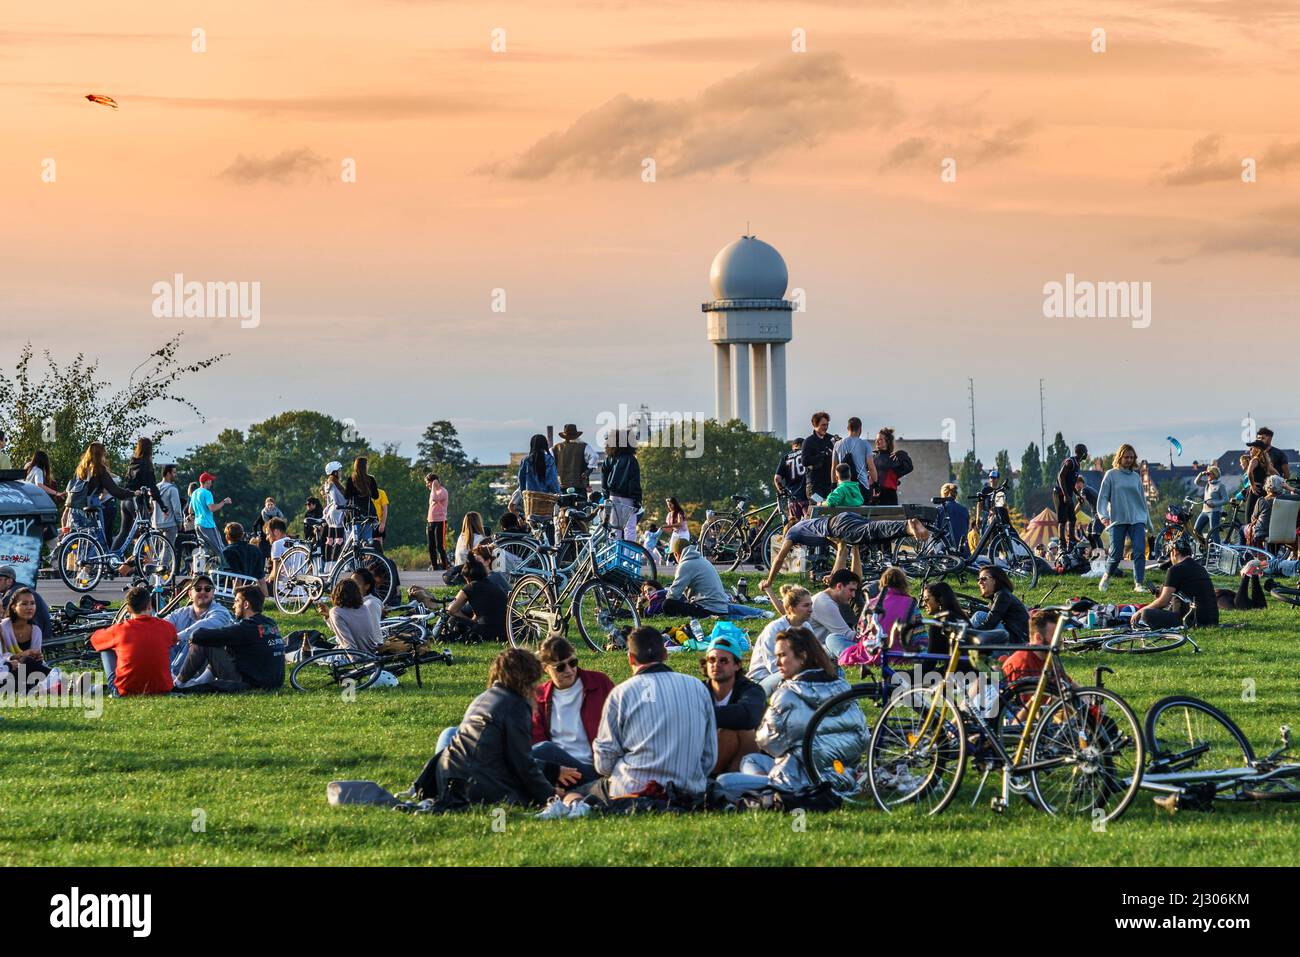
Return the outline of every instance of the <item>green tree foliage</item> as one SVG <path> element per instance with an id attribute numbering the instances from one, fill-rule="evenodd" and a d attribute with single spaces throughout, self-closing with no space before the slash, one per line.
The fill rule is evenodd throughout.
<path id="1" fill-rule="evenodd" d="M 1022 455 L 1020 475 L 1016 500 L 1022 512 L 1030 515 L 1035 514 L 1030 510 L 1035 499 L 1035 494 L 1041 491 L 1043 484 L 1043 478 L 1039 450 L 1036 443 L 1031 442 Z"/>
<path id="2" fill-rule="evenodd" d="M 1005 483 L 1008 502 L 1014 502 L 1014 485 L 1011 464 L 1008 451 L 1004 449 L 998 452 L 995 459 L 995 466 L 999 472 L 998 484 Z"/>
<path id="3" fill-rule="evenodd" d="M 775 498 L 771 483 L 783 452 L 789 449 L 788 444 L 772 436 L 752 432 L 737 419 L 723 424 L 711 419 L 704 423 L 703 436 L 697 448 L 702 454 L 692 459 L 680 442 L 671 447 L 654 447 L 655 438 L 638 450 L 647 520 L 661 521 L 664 515 L 664 501 L 669 496 L 676 496 L 691 520 L 702 521 L 708 508 L 720 509 L 731 508 L 731 494 L 744 494 L 756 503 L 766 503 Z"/>
<path id="4" fill-rule="evenodd" d="M 48 352 L 43 353 L 46 369 L 39 376 L 33 368 L 34 353 L 30 342 L 22 348 L 12 378 L 0 371 L 0 428 L 6 432 L 15 466 L 22 464 L 36 450 L 43 449 L 49 454 L 55 481 L 62 485 L 69 479 L 83 451 L 92 442 L 102 442 L 119 468 L 125 462 L 136 439 L 148 435 L 157 445 L 174 433 L 157 414 L 160 406 L 176 404 L 203 419 L 202 413 L 183 395 L 182 380 L 219 362 L 224 354 L 186 363 L 178 357 L 183 334 L 179 333 L 149 354 L 124 386 L 116 387 L 100 373 L 98 360 L 89 360 L 82 352 L 63 365 Z"/>
<path id="5" fill-rule="evenodd" d="M 460 467 L 477 464 L 477 460 L 471 460 L 464 451 L 455 426 L 448 420 L 436 420 L 427 426 L 417 447 L 416 465 L 428 469 L 436 465 Z"/>
<path id="6" fill-rule="evenodd" d="M 978 494 L 982 485 L 982 468 L 973 450 L 967 452 L 957 471 L 957 482 L 959 486 L 961 499 L 965 502 Z"/>
<path id="7" fill-rule="evenodd" d="M 1062 463 L 1072 453 L 1061 432 L 1057 432 L 1047 450 L 1043 468 L 1043 475 L 1044 483 L 1050 490 L 1054 485 Z M 1087 468 L 1087 463 L 1081 463 L 1081 468 Z"/>

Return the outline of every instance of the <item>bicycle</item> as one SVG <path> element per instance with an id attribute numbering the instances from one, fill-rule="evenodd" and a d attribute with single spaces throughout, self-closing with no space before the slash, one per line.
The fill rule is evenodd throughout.
<path id="1" fill-rule="evenodd" d="M 427 646 L 448 633 L 452 616 L 446 609 L 447 602 L 428 596 L 433 603 L 443 607 L 429 612 L 418 602 L 412 602 L 401 609 L 411 613 L 387 619 L 380 626 L 385 640 L 384 647 L 398 641 L 406 646 L 400 650 L 369 652 L 339 647 L 317 652 L 297 663 L 290 673 L 290 685 L 298 691 L 315 691 L 341 687 L 362 690 L 374 684 L 385 671 L 397 678 L 409 670 L 414 670 L 417 687 L 422 687 L 421 666 L 438 663 L 450 666 L 454 659 L 448 647 L 436 652 Z"/>
<path id="2" fill-rule="evenodd" d="M 285 550 L 277 563 L 273 588 L 273 597 L 279 610 L 286 614 L 300 614 L 334 588 L 337 583 L 358 568 L 366 567 L 377 573 L 373 593 L 385 606 L 392 595 L 394 578 L 392 562 L 373 546 L 361 542 L 357 529 L 372 520 L 358 517 L 357 509 L 347 506 L 342 509 L 348 516 L 346 537 L 336 560 L 331 563 L 325 561 L 322 550 L 316 542 L 298 542 Z M 307 519 L 307 528 L 320 524 L 320 520 Z"/>
<path id="3" fill-rule="evenodd" d="M 700 551 L 710 561 L 720 564 L 730 563 L 729 570 L 734 571 L 748 561 L 758 570 L 765 569 L 772 559 L 772 538 L 781 533 L 787 522 L 787 510 L 784 496 L 779 495 L 774 502 L 746 511 L 750 499 L 743 495 L 732 494 L 733 509 L 729 512 L 709 518 L 700 529 Z M 758 518 L 768 512 L 764 521 Z"/>
<path id="4" fill-rule="evenodd" d="M 161 569 L 167 582 L 173 578 L 177 570 L 176 551 L 166 537 L 151 526 L 148 516 L 147 493 L 136 493 L 137 505 L 132 528 L 120 554 L 107 548 L 101 528 L 97 523 L 93 532 L 84 528 L 75 529 L 62 538 L 56 547 L 54 563 L 63 582 L 75 592 L 91 592 L 101 581 L 107 568 L 111 576 L 118 566 L 133 563 L 136 570 L 152 565 Z M 92 515 L 97 508 L 87 509 Z"/>
<path id="5" fill-rule="evenodd" d="M 59 665 L 65 667 L 76 664 L 98 664 L 101 654 L 90 646 L 89 639 L 91 634 L 114 623 L 116 613 L 109 609 L 109 602 L 95 600 L 85 594 L 78 605 L 68 601 L 62 608 L 51 610 L 53 635 L 41 643 L 44 661 L 51 666 Z"/>
<path id="6" fill-rule="evenodd" d="M 1026 587 L 1036 587 L 1041 569 L 1032 551 L 1023 541 L 1011 521 L 1006 496 L 1006 482 L 999 486 L 987 486 L 969 500 L 976 503 L 981 513 L 987 516 L 978 540 L 969 557 L 965 558 L 950 551 L 936 523 L 927 521 L 926 525 L 931 534 L 924 543 L 911 536 L 902 536 L 895 545 L 892 561 L 910 575 L 926 580 L 933 577 L 941 580 L 952 573 L 963 577 L 967 571 L 977 571 L 983 560 L 1004 568 L 1010 576 L 1024 581 Z"/>
<path id="7" fill-rule="evenodd" d="M 1216 800 L 1235 802 L 1300 802 L 1300 764 L 1280 761 L 1292 746 L 1290 726 L 1280 726 L 1281 747 L 1258 759 L 1248 738 L 1224 712 L 1201 699 L 1177 694 L 1157 701 L 1146 714 L 1143 731 L 1150 753 L 1140 786 L 1164 794 L 1155 801 L 1171 813 L 1184 807 L 1208 811 Z"/>
<path id="8" fill-rule="evenodd" d="M 605 644 L 625 622 L 637 628 L 641 622 L 634 603 L 620 585 L 640 583 L 641 558 L 639 546 L 612 537 L 607 523 L 608 511 L 604 506 L 606 519 L 593 528 L 589 537 L 584 541 L 574 562 L 564 567 L 551 566 L 545 575 L 529 574 L 521 577 L 512 587 L 508 597 L 507 636 L 512 646 L 537 648 L 548 635 L 566 633 L 570 620 L 576 620 L 579 631 L 587 645 L 597 652 L 605 650 Z M 540 551 L 552 562 L 557 549 L 543 544 Z M 570 517 L 580 519 L 585 514 L 573 508 Z"/>

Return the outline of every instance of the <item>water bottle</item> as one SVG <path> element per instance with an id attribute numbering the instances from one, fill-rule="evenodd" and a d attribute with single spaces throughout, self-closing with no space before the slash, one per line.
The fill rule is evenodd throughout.
<path id="1" fill-rule="evenodd" d="M 1093 629 L 1098 627 L 1098 616 L 1095 608 L 1088 610 L 1086 621 L 1088 629 Z"/>
<path id="2" fill-rule="evenodd" d="M 702 642 L 706 638 L 701 624 L 698 619 L 692 618 L 690 621 L 690 629 L 695 638 Z"/>
<path id="3" fill-rule="evenodd" d="M 742 603 L 748 601 L 747 586 L 747 582 L 745 578 L 741 577 L 737 581 L 735 588 L 735 592 L 737 597 L 738 603 Z"/>

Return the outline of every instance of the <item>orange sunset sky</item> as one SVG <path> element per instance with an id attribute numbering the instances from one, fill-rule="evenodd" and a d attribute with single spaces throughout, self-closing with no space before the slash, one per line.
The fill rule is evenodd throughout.
<path id="1" fill-rule="evenodd" d="M 550 422 L 593 430 L 599 412 L 647 402 L 653 409 L 713 413 L 712 361 L 700 309 L 714 252 L 749 228 L 781 251 L 807 301 L 789 350 L 789 429 L 803 433 L 814 408 L 914 436 L 933 436 L 955 419 L 954 459 L 969 448 L 966 377 L 975 377 L 980 457 L 1039 439 L 1038 377 L 1047 378 L 1047 428 L 1101 451 L 1132 440 L 1145 458 L 1166 459 L 1166 434 L 1181 438 L 1189 460 L 1239 446 L 1246 413 L 1275 428 L 1279 446 L 1300 447 L 1300 417 L 1294 406 L 1300 207 L 1300 2 L 898 2 L 466 3 L 413 0 L 200 3 L 172 2 L 6 4 L 0 24 L 0 300 L 6 368 L 25 339 L 66 359 L 83 348 L 118 379 L 179 327 L 188 331 L 186 355 L 232 354 L 192 381 L 191 397 L 208 419 L 182 418 L 168 453 L 289 408 L 314 408 L 348 419 L 371 441 L 399 441 L 409 455 L 430 419 L 452 418 L 472 455 L 498 462 Z M 154 318 L 152 285 L 178 272 L 190 280 L 260 281 L 262 321 Z M 1043 286 L 1070 273 L 1087 280 L 1151 282 L 1153 321 L 1043 318 Z M 118 111 L 86 102 L 87 92 L 116 97 Z M 957 160 L 956 182 L 940 181 L 942 158 Z M 656 159 L 657 181 L 642 182 L 642 158 Z M 357 182 L 340 181 L 344 160 L 356 160 Z M 1241 181 L 1245 158 L 1256 160 L 1257 182 Z M 490 309 L 495 288 L 508 296 L 504 315 Z M 192 52 L 193 28 L 204 30 L 207 52 Z M 806 31 L 806 52 L 792 51 L 793 30 Z M 492 52 L 493 29 L 504 29 L 505 52 Z M 1105 53 L 1091 50 L 1096 29 L 1105 30 Z"/>

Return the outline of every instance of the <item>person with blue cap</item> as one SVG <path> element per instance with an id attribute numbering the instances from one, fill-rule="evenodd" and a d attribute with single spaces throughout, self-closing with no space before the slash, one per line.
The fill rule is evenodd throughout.
<path id="1" fill-rule="evenodd" d="M 718 738 L 718 754 L 713 775 L 738 771 L 743 758 L 758 751 L 755 733 L 761 722 L 766 706 L 766 695 L 760 685 L 745 676 L 741 651 L 736 641 L 726 636 L 716 636 L 710 642 L 700 664 L 705 675 L 704 682 L 710 691 L 714 703 Z"/>

